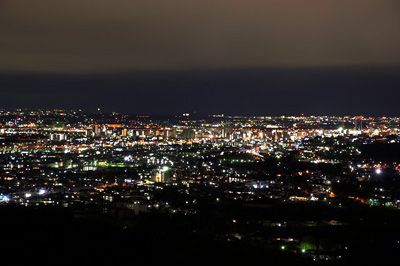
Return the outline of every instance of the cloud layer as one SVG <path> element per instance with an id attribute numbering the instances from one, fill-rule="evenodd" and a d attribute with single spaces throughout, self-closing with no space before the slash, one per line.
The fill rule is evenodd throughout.
<path id="1" fill-rule="evenodd" d="M 128 71 L 135 70 L 153 70 L 227 68 L 286 67 L 325 67 L 349 65 L 365 65 L 384 66 L 400 64 L 400 3 L 396 0 L 221 0 L 160 0 L 156 1 L 140 0 L 43 0 L 39 1 L 23 0 L 1 0 L 0 5 L 0 72 L 18 72 L 25 71 L 75 73 Z"/>

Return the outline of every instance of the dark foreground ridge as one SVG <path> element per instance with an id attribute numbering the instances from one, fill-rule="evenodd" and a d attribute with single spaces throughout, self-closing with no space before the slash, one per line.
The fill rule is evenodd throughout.
<path id="1" fill-rule="evenodd" d="M 201 215 L 191 216 L 173 216 L 156 213 L 133 216 L 119 213 L 116 209 L 111 213 L 105 213 L 98 207 L 68 209 L 49 207 L 0 207 L 2 242 L 1 240 L 2 260 L 15 263 L 52 265 L 66 263 L 73 265 L 85 263 L 107 263 L 111 265 L 134 265 L 139 262 L 171 262 L 192 263 L 196 262 L 245 264 L 255 262 L 273 265 L 279 264 L 304 265 L 340 265 L 346 263 L 363 263 L 371 262 L 382 263 L 400 259 L 399 228 L 400 216 L 398 212 L 367 208 L 344 209 L 339 211 L 317 205 L 290 204 L 269 207 L 268 212 L 254 207 L 223 206 L 224 212 L 217 206 L 205 206 Z M 309 256 L 299 256 L 291 252 L 288 241 L 286 250 L 278 250 L 260 237 L 253 239 L 249 237 L 240 238 L 241 231 L 245 228 L 254 230 L 255 235 L 261 227 L 250 228 L 239 223 L 228 225 L 227 222 L 234 213 L 243 219 L 253 220 L 262 218 L 266 221 L 273 219 L 285 219 L 292 222 L 286 224 L 284 231 L 281 226 L 267 228 L 263 233 L 264 238 L 289 234 L 304 240 L 303 246 L 307 249 L 307 241 L 319 244 L 324 247 L 345 245 L 349 252 L 344 254 L 342 260 L 328 261 L 320 260 L 316 262 Z M 312 223 L 314 219 L 333 219 L 339 217 L 346 222 L 346 226 L 337 226 L 326 224 Z M 318 254 L 318 246 L 315 252 Z"/>

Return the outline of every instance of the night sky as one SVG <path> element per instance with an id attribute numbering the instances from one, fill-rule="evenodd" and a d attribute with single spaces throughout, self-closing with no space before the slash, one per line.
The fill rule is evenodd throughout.
<path id="1" fill-rule="evenodd" d="M 0 0 L 0 108 L 30 107 L 35 108 L 65 107 L 93 110 L 100 106 L 105 110 L 131 113 L 172 114 L 183 112 L 242 114 L 355 114 L 400 115 L 397 100 L 400 96 L 400 0 L 205 0 L 201 1 L 187 0 L 133 0 Z"/>

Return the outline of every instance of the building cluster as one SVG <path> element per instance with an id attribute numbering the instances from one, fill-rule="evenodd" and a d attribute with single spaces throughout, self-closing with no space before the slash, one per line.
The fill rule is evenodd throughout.
<path id="1" fill-rule="evenodd" d="M 337 209 L 352 203 L 387 208 L 400 208 L 400 194 L 392 184 L 400 177 L 400 161 L 396 154 L 400 139 L 400 118 L 347 116 L 343 117 L 314 116 L 247 117 L 218 115 L 203 117 L 193 117 L 189 114 L 166 118 L 126 115 L 115 113 L 107 114 L 65 110 L 37 111 L 0 111 L 0 204 L 16 204 L 26 206 L 51 205 L 69 207 L 80 205 L 100 205 L 113 215 L 128 217 L 150 212 L 189 215 L 196 215 L 204 204 L 218 205 L 231 204 L 262 209 L 274 204 L 325 204 Z M 279 237 L 269 240 L 284 250 L 309 254 L 315 259 L 338 259 L 337 249 L 324 255 L 313 255 L 314 246 L 301 244 L 300 239 Z M 269 221 L 251 220 L 245 221 L 234 217 L 229 222 L 250 224 L 263 227 L 286 226 L 294 221 Z M 231 234 L 222 234 L 218 237 L 231 239 L 256 238 L 260 236 L 237 233 Z M 319 221 L 330 226 L 337 226 L 341 222 Z"/>

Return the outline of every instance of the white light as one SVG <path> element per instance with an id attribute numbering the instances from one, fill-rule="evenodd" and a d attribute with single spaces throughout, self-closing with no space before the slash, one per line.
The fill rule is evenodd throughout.
<path id="1" fill-rule="evenodd" d="M 0 202 L 7 202 L 11 199 L 7 196 L 5 195 L 0 195 Z"/>
<path id="2" fill-rule="evenodd" d="M 381 168 L 377 168 L 376 170 L 375 168 L 375 173 L 379 175 L 382 174 L 382 169 Z"/>
<path id="3" fill-rule="evenodd" d="M 40 189 L 38 193 L 39 195 L 43 195 L 46 194 L 47 191 L 44 189 Z"/>
<path id="4" fill-rule="evenodd" d="M 25 198 L 29 198 L 33 195 L 31 193 L 25 193 Z"/>

